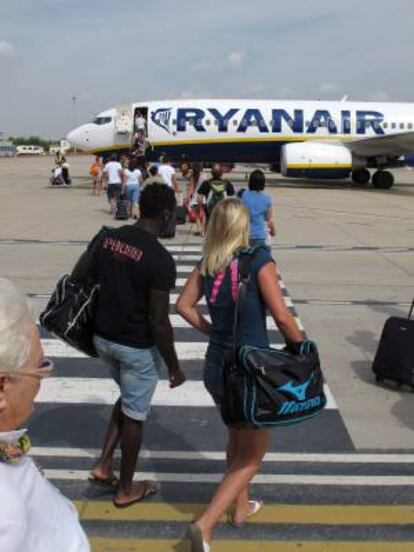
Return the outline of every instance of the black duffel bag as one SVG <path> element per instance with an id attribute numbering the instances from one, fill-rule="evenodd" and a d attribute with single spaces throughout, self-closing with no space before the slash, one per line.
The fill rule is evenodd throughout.
<path id="1" fill-rule="evenodd" d="M 237 349 L 237 331 L 239 317 L 250 275 L 249 266 L 253 253 L 242 254 L 239 258 L 239 291 L 235 309 L 233 332 L 233 353 L 224 371 L 224 396 L 221 405 L 221 414 L 224 421 L 228 426 L 241 428 L 256 427 L 264 428 L 298 423 L 319 414 L 327 403 L 324 391 L 324 379 L 321 371 L 318 351 L 316 345 L 311 341 L 305 341 L 297 345 L 288 346 L 282 350 L 244 346 Z"/>
<path id="2" fill-rule="evenodd" d="M 42 327 L 51 332 L 71 346 L 92 357 L 98 357 L 93 341 L 95 323 L 94 322 L 99 285 L 81 282 L 66 275 L 59 280 L 46 308 L 40 315 L 40 323 Z"/>

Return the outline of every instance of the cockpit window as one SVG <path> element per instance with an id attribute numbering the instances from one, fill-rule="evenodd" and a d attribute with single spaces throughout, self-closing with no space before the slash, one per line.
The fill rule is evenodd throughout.
<path id="1" fill-rule="evenodd" d="M 111 122 L 112 121 L 112 117 L 108 116 L 98 116 L 94 118 L 92 122 L 95 124 L 99 125 L 103 125 Z"/>

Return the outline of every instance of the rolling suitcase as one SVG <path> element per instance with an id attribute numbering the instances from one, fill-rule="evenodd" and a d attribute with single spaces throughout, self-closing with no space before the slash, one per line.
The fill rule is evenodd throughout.
<path id="1" fill-rule="evenodd" d="M 414 309 L 414 299 L 408 317 L 409 318 L 392 317 L 387 320 L 384 326 L 379 345 L 375 357 L 373 365 L 373 371 L 376 377 L 376 382 L 382 382 L 386 380 L 394 381 L 400 385 L 404 384 L 410 386 L 414 392 L 414 321 L 411 317 Z"/>
<path id="2" fill-rule="evenodd" d="M 176 211 L 176 224 L 181 225 L 185 224 L 186 222 L 187 211 L 185 207 L 183 206 L 177 206 Z"/>
<path id="3" fill-rule="evenodd" d="M 115 219 L 118 220 L 128 220 L 129 216 L 128 211 L 128 202 L 125 198 L 125 197 L 121 196 L 119 200 L 116 202 L 116 206 Z"/>
<path id="4" fill-rule="evenodd" d="M 176 214 L 174 214 L 171 218 L 169 222 L 167 227 L 163 233 L 159 235 L 160 238 L 165 239 L 170 239 L 175 237 L 176 231 Z"/>

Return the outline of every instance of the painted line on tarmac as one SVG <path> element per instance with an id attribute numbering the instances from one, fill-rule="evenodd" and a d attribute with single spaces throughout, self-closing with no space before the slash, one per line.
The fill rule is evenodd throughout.
<path id="1" fill-rule="evenodd" d="M 323 505 L 283 504 L 266 504 L 265 508 L 252 518 L 248 523 L 261 524 L 322 525 L 350 525 L 354 526 L 363 525 L 405 525 L 414 524 L 414 510 L 411 506 L 403 505 L 337 505 L 331 504 Z M 142 503 L 139 507 L 121 511 L 114 508 L 108 508 L 108 501 L 76 501 L 75 505 L 80 513 L 82 521 L 106 520 L 115 521 L 154 521 L 177 522 L 189 521 L 196 515 L 205 509 L 205 504 L 195 503 Z M 225 521 L 226 515 L 221 520 Z"/>
<path id="2" fill-rule="evenodd" d="M 272 463 L 290 462 L 296 463 L 361 464 L 414 464 L 414 454 L 408 453 L 395 454 L 391 453 L 374 453 L 368 454 L 360 453 L 335 454 L 329 453 L 324 454 L 304 453 L 267 453 L 262 461 Z M 159 460 L 208 461 L 226 461 L 226 456 L 225 452 L 200 451 L 169 451 L 149 450 L 143 449 L 140 453 L 140 458 L 144 459 Z M 42 457 L 83 458 L 94 459 L 99 457 L 102 449 L 95 449 L 64 447 L 31 447 L 30 452 L 31 456 Z M 120 451 L 116 451 L 115 456 L 120 457 Z"/>
<path id="3" fill-rule="evenodd" d="M 328 475 L 278 474 L 259 474 L 254 478 L 253 483 L 257 485 L 287 485 L 338 486 L 354 486 L 369 487 L 376 486 L 380 487 L 399 486 L 414 486 L 414 477 L 410 476 L 366 476 Z M 184 473 L 136 472 L 134 478 L 136 480 L 141 480 L 148 479 L 160 482 L 177 483 L 185 483 L 216 484 L 222 481 L 223 473 L 210 473 L 206 474 L 194 473 Z M 44 474 L 48 479 L 57 480 L 87 481 L 90 474 L 90 470 L 43 469 Z"/>
<path id="4" fill-rule="evenodd" d="M 296 541 L 254 540 L 254 544 L 248 540 L 213 540 L 214 552 L 326 552 L 414 552 L 413 542 L 390 541 L 384 542 L 351 540 L 353 541 Z M 182 550 L 188 549 L 176 540 L 146 539 L 121 539 L 102 537 L 89 537 L 94 552 L 150 552 L 176 552 Z"/>
<path id="5" fill-rule="evenodd" d="M 414 248 L 409 246 L 354 246 L 350 245 L 300 244 L 273 244 L 272 250 L 276 252 L 279 250 L 303 250 L 333 252 L 337 251 L 342 252 L 352 251 L 359 252 L 373 252 L 398 253 L 413 252 Z M 69 246 L 86 246 L 90 242 L 87 240 L 51 240 L 29 239 L 11 239 L 5 238 L 0 240 L 0 245 L 46 245 Z M 161 241 L 168 251 L 172 253 L 184 253 L 202 252 L 202 244 L 171 245 Z"/>
<path id="6" fill-rule="evenodd" d="M 112 378 L 93 378 L 51 377 L 44 381 L 36 399 L 36 403 L 90 404 L 114 405 L 119 396 L 119 387 Z M 210 395 L 206 390 L 202 381 L 196 380 L 187 381 L 184 385 L 174 389 L 170 389 L 168 380 L 159 380 L 152 402 L 152 406 L 178 406 L 214 407 L 215 405 Z M 337 405 L 327 385 L 325 383 L 325 392 L 327 396 L 327 404 L 325 408 L 329 410 L 337 410 Z"/>

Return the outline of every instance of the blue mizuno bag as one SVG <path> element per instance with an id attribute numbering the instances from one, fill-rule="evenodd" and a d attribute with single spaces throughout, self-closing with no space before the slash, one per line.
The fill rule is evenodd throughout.
<path id="1" fill-rule="evenodd" d="M 239 315 L 250 276 L 249 269 L 251 254 L 244 254 L 239 257 L 239 291 L 236 303 L 233 331 L 233 355 L 224 372 L 224 396 L 221 405 L 221 414 L 226 425 L 240 428 L 257 427 L 264 428 L 298 423 L 319 414 L 326 405 L 326 397 L 324 393 L 324 379 L 321 371 L 318 351 L 316 345 L 311 341 L 305 341 L 300 344 L 288 346 L 282 350 L 244 346 L 236 348 Z"/>

